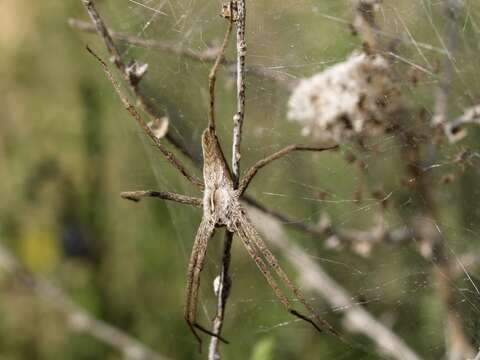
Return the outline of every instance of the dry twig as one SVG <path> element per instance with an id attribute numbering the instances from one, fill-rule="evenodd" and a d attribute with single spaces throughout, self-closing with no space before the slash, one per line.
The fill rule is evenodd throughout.
<path id="1" fill-rule="evenodd" d="M 147 39 L 119 32 L 113 31 L 109 29 L 109 35 L 114 39 L 118 40 L 127 44 L 152 49 L 159 50 L 168 53 L 186 58 L 194 61 L 205 62 L 214 62 L 219 51 L 219 47 L 210 47 L 203 51 L 198 51 L 176 44 L 158 40 L 151 39 Z M 245 67 L 245 73 L 253 75 L 262 78 L 275 81 L 280 86 L 290 89 L 297 83 L 296 79 L 282 72 L 260 66 L 250 65 Z M 74 18 L 69 18 L 68 23 L 71 27 L 87 33 L 96 33 L 97 31 L 94 24 Z M 232 61 L 224 58 L 221 63 L 227 70 L 230 73 L 235 75 L 237 70 L 236 61 Z"/>

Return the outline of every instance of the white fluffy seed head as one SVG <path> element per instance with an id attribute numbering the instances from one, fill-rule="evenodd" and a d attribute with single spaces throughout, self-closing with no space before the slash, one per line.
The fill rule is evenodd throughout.
<path id="1" fill-rule="evenodd" d="M 401 107 L 401 96 L 391 77 L 391 71 L 387 60 L 379 55 L 368 55 L 364 53 L 354 52 L 347 60 L 309 78 L 302 80 L 294 90 L 289 100 L 288 107 L 288 119 L 297 121 L 303 125 L 303 134 L 312 136 L 319 140 L 331 140 L 340 141 L 359 133 L 377 133 L 384 130 L 391 115 Z"/>

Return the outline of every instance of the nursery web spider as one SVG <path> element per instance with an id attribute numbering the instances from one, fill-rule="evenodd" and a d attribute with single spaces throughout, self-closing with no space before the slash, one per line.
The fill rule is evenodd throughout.
<path id="1" fill-rule="evenodd" d="M 232 28 L 233 17 L 230 17 L 228 28 L 214 64 L 209 75 L 209 100 L 208 125 L 202 135 L 203 169 L 203 182 L 190 174 L 173 153 L 166 149 L 121 90 L 119 84 L 113 76 L 106 63 L 89 48 L 86 49 L 99 61 L 126 109 L 174 167 L 193 184 L 203 191 L 203 199 L 169 192 L 145 191 L 123 192 L 121 197 L 138 202 L 143 197 L 156 197 L 194 206 L 203 209 L 202 219 L 197 231 L 188 265 L 186 293 L 186 302 L 184 315 L 190 329 L 201 345 L 201 339 L 197 330 L 218 338 L 222 341 L 228 343 L 225 339 L 198 324 L 196 318 L 200 276 L 203 266 L 208 243 L 216 228 L 225 227 L 231 232 L 237 235 L 282 304 L 291 314 L 311 324 L 319 331 L 324 327 L 337 336 L 342 338 L 327 321 L 321 318 L 307 301 L 301 291 L 291 281 L 248 218 L 241 202 L 242 196 L 259 169 L 294 151 L 320 151 L 332 149 L 337 147 L 323 147 L 291 145 L 259 161 L 248 170 L 236 189 L 216 133 L 214 108 L 215 104 L 214 91 L 217 71 L 222 59 Z M 310 318 L 294 309 L 284 292 L 279 286 L 272 272 L 276 274 L 281 283 L 287 287 L 310 314 Z"/>

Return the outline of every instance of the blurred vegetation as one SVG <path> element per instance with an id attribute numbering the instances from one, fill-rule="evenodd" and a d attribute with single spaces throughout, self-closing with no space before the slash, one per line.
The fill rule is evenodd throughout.
<path id="1" fill-rule="evenodd" d="M 194 234 L 201 215 L 197 210 L 152 200 L 135 204 L 119 199 L 120 190 L 157 189 L 196 194 L 147 142 L 125 112 L 97 63 L 84 51 L 87 43 L 106 56 L 99 38 L 68 28 L 68 17 L 87 19 L 80 1 L 49 1 L 5 0 L 0 3 L 0 52 L 2 56 L 0 91 L 0 240 L 32 271 L 49 278 L 92 314 L 118 327 L 174 360 L 200 358 L 195 341 L 182 319 L 186 267 Z M 391 135 L 372 140 L 380 153 L 358 153 L 368 168 L 368 176 L 361 180 L 359 171 L 345 161 L 342 153 L 294 155 L 269 168 L 256 179 L 250 194 L 271 207 L 314 224 L 326 210 L 336 225 L 351 228 L 368 228 L 380 204 L 367 192 L 380 185 L 398 207 L 386 212 L 390 225 L 399 225 L 415 212 L 415 202 L 402 182 L 407 174 L 398 166 L 400 149 Z M 289 229 L 289 234 L 374 314 L 391 326 L 407 343 L 428 359 L 439 359 L 444 350 L 442 311 L 429 273 L 431 267 L 412 246 L 398 247 L 378 246 L 366 259 L 352 252 L 327 250 L 322 242 Z M 360 41 L 341 20 L 351 21 L 353 15 L 350 1 L 266 1 L 248 3 L 248 61 L 252 64 L 274 68 L 295 77 L 308 76 L 338 62 L 360 47 Z M 233 283 L 224 334 L 232 343 L 222 349 L 226 359 L 375 359 L 377 352 L 368 340 L 358 337 L 364 348 L 348 349 L 327 335 L 320 336 L 307 325 L 295 321 L 284 311 L 243 248 L 234 242 L 232 271 Z M 121 359 L 119 352 L 88 336 L 72 332 L 51 307 L 2 274 L 0 278 L 0 359 Z M 149 64 L 149 70 L 141 88 L 154 105 L 171 118 L 171 131 L 191 148 L 198 150 L 199 135 L 206 123 L 208 63 L 198 63 L 154 50 L 123 46 L 121 51 Z M 225 24 L 218 15 L 219 1 L 163 1 L 147 2 L 169 15 L 160 15 L 127 1 L 98 1 L 99 9 L 112 29 L 148 38 L 169 40 L 200 51 L 221 38 Z M 480 220 L 479 161 L 463 166 L 452 161 L 463 148 L 479 149 L 480 131 L 472 126 L 467 139 L 453 146 L 444 145 L 435 177 L 453 172 L 460 175 L 454 183 L 439 187 L 435 194 L 439 205 L 442 227 L 452 257 L 477 249 Z M 308 142 L 296 124 L 285 121 L 287 90 L 272 81 L 250 77 L 248 81 L 247 110 L 244 139 L 243 168 L 286 144 Z M 460 115 L 463 109 L 479 102 L 480 4 L 467 0 L 459 20 L 460 31 L 450 103 L 450 116 Z M 440 3 L 429 1 L 384 1 L 379 18 L 384 29 L 393 33 L 410 32 L 419 42 L 442 48 L 441 36 L 444 23 Z M 210 284 L 220 269 L 221 236 L 211 242 L 203 278 L 200 312 L 204 323 L 214 316 L 215 303 Z M 221 138 L 229 159 L 231 120 L 234 110 L 233 79 L 224 72 L 219 80 L 217 107 Z M 435 80 L 425 75 L 416 87 L 409 83 L 402 84 L 409 101 L 418 109 L 432 110 Z M 402 44 L 400 52 L 410 63 L 423 64 L 425 55 L 433 65 L 442 61 L 440 53 Z M 323 315 L 340 329 L 337 313 L 318 298 L 312 299 Z M 464 306 L 466 319 L 480 316 L 475 306 Z M 364 201 L 353 201 L 360 182 L 364 189 Z M 457 287 L 460 298 L 468 283 L 463 277 Z M 466 323 L 469 333 L 479 333 L 474 321 Z M 231 42 L 227 56 L 232 57 L 234 47 Z M 293 270 L 285 263 L 288 272 L 295 278 Z"/>

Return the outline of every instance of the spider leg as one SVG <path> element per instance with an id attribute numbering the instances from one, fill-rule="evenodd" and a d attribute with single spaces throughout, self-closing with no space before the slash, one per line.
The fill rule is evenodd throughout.
<path id="1" fill-rule="evenodd" d="M 248 252 L 266 279 L 270 286 L 274 291 L 277 297 L 288 312 L 297 317 L 311 324 L 317 331 L 322 332 L 322 329 L 312 320 L 306 316 L 300 313 L 292 307 L 290 302 L 281 289 L 278 285 L 268 268 L 265 262 L 262 258 L 255 247 L 250 240 L 249 236 L 241 229 L 237 229 L 237 235 L 239 236 Z"/>
<path id="2" fill-rule="evenodd" d="M 228 341 L 216 334 L 208 330 L 196 322 L 196 318 L 198 298 L 198 293 L 200 282 L 200 276 L 203 266 L 209 240 L 213 235 L 215 228 L 215 223 L 214 219 L 204 216 L 198 228 L 188 266 L 186 296 L 186 301 L 184 317 L 190 329 L 201 346 L 202 341 L 196 330 L 197 329 L 211 336 L 213 336 L 228 344 Z"/>
<path id="3" fill-rule="evenodd" d="M 224 57 L 225 50 L 228 44 L 228 40 L 230 36 L 233 26 L 233 20 L 231 17 L 221 46 L 219 50 L 214 64 L 211 69 L 208 77 L 209 99 L 208 125 L 209 129 L 215 130 L 215 88 L 216 76 L 220 63 L 223 61 Z"/>
<path id="4" fill-rule="evenodd" d="M 274 255 L 268 248 L 266 244 L 260 236 L 245 214 L 244 214 L 242 209 L 238 213 L 237 225 L 240 229 L 239 233 L 243 233 L 245 237 L 257 247 L 267 262 L 277 275 L 297 298 L 300 302 L 312 315 L 320 324 L 326 328 L 333 334 L 342 339 L 341 335 L 325 320 L 319 317 L 315 310 L 313 308 L 307 301 L 302 292 L 296 287 L 282 268 Z M 295 316 L 312 324 L 317 330 L 321 331 L 317 324 L 309 318 L 295 310 L 287 303 L 287 310 Z"/>
<path id="5" fill-rule="evenodd" d="M 243 177 L 239 186 L 239 192 L 241 196 L 244 193 L 250 183 L 260 169 L 274 161 L 283 157 L 289 154 L 294 151 L 310 151 L 319 152 L 333 149 L 338 148 L 338 145 L 328 147 L 306 146 L 295 145 L 291 145 L 284 148 L 265 158 L 260 160 L 249 169 L 244 177 Z"/>
<path id="6" fill-rule="evenodd" d="M 122 92 L 119 84 L 115 79 L 107 64 L 92 50 L 87 46 L 88 51 L 102 66 L 105 73 L 112 84 L 115 91 L 122 102 L 125 108 L 136 121 L 168 161 L 188 180 L 194 185 L 203 190 L 204 185 L 203 182 L 196 177 L 190 174 L 177 157 L 163 145 L 159 138 L 156 136 L 136 109 L 135 107 Z"/>
<path id="7" fill-rule="evenodd" d="M 274 291 L 277 297 L 286 309 L 290 312 L 292 307 L 288 299 L 283 292 L 268 269 L 267 265 L 256 248 L 252 242 L 250 237 L 243 226 L 240 223 L 235 226 L 235 233 L 238 235 L 250 256 L 266 279 L 270 286 Z"/>
<path id="8" fill-rule="evenodd" d="M 135 191 L 121 192 L 120 196 L 124 199 L 130 200 L 135 202 L 139 202 L 142 198 L 147 197 L 152 197 L 161 199 L 165 200 L 174 201 L 183 204 L 191 205 L 195 207 L 202 208 L 203 206 L 203 202 L 201 198 L 187 196 L 171 192 L 163 192 L 148 190 L 144 191 Z"/>

